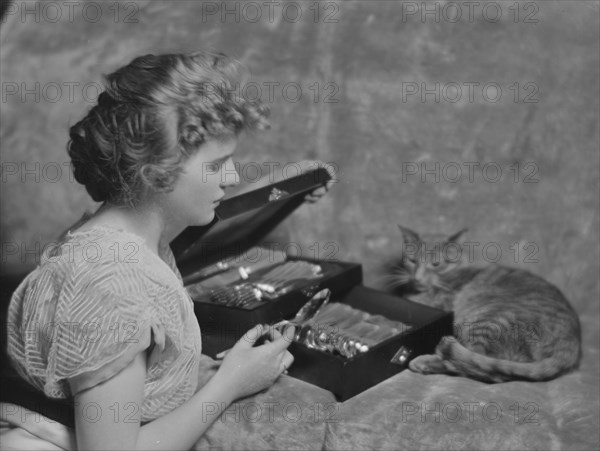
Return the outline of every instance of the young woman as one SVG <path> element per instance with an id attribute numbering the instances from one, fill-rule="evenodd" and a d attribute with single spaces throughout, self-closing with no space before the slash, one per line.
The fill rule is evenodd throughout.
<path id="1" fill-rule="evenodd" d="M 188 226 L 209 224 L 226 188 L 239 182 L 232 160 L 239 134 L 244 130 L 266 128 L 267 109 L 236 95 L 236 64 L 221 54 L 194 53 L 139 57 L 107 77 L 107 88 L 87 116 L 71 128 L 68 148 L 77 181 L 85 186 L 94 201 L 103 202 L 98 211 L 70 229 L 52 254 L 26 278 L 14 294 L 9 309 L 9 354 L 22 377 L 51 398 L 74 398 L 76 442 L 79 449 L 189 449 L 212 423 L 199 421 L 204 403 L 215 403 L 225 409 L 233 401 L 268 388 L 294 361 L 287 349 L 290 340 L 260 324 L 250 331 L 228 352 L 215 376 L 204 386 L 197 387 L 201 337 L 191 301 L 184 288 L 168 243 Z M 254 346 L 258 338 L 268 333 L 270 338 L 265 344 Z M 324 193 L 319 189 L 310 200 L 317 198 Z"/>

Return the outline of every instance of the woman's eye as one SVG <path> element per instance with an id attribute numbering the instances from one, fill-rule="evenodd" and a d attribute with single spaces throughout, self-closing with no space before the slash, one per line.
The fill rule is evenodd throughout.
<path id="1" fill-rule="evenodd" d="M 435 267 L 439 266 L 440 262 L 438 261 L 433 261 L 432 264 L 433 267 Z"/>
<path id="2" fill-rule="evenodd" d="M 207 163 L 205 167 L 206 167 L 206 170 L 210 173 L 214 173 L 218 172 L 220 168 L 220 164 L 218 163 Z"/>

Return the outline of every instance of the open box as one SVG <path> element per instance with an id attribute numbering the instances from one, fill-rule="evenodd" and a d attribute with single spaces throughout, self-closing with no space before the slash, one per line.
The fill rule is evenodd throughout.
<path id="1" fill-rule="evenodd" d="M 367 351 L 348 358 L 310 348 L 301 343 L 292 342 L 289 349 L 295 359 L 289 370 L 289 375 L 317 385 L 334 393 L 339 401 L 343 401 L 406 369 L 410 360 L 416 356 L 432 352 L 442 336 L 452 334 L 452 314 L 370 288 L 358 284 L 345 295 L 334 300 L 372 314 L 380 314 L 392 320 L 400 321 L 409 327 L 402 332 L 374 346 Z"/>
<path id="2" fill-rule="evenodd" d="M 362 265 L 355 263 L 332 261 L 318 261 L 304 258 L 288 257 L 285 261 L 300 261 L 323 268 L 322 276 L 294 287 L 271 300 L 243 305 L 224 305 L 210 301 L 206 294 L 192 295 L 195 313 L 201 328 L 204 353 L 212 357 L 233 345 L 244 333 L 257 324 L 274 323 L 282 319 L 290 319 L 319 290 L 327 288 L 332 292 L 332 302 L 340 302 L 369 313 L 377 314 L 408 324 L 410 328 L 378 344 L 366 352 L 348 358 L 314 349 L 299 343 L 292 343 L 290 350 L 296 359 L 289 371 L 290 375 L 330 390 L 342 401 L 405 369 L 410 359 L 424 353 L 431 353 L 442 336 L 452 333 L 452 315 L 448 313 L 362 286 Z M 189 227 L 172 242 L 171 246 L 186 286 L 201 285 L 224 274 L 232 274 L 247 263 L 249 249 L 263 249 L 271 255 L 272 248 L 257 247 L 274 228 L 304 202 L 305 196 L 329 180 L 330 176 L 325 169 L 321 168 L 225 200 L 217 207 L 215 218 L 209 225 L 201 227 Z M 276 267 L 284 262 L 281 258 L 265 259 L 266 263 Z M 260 268 L 255 274 L 268 268 Z"/>
<path id="3" fill-rule="evenodd" d="M 275 265 L 282 263 L 281 250 L 274 251 L 273 247 L 259 247 L 255 246 L 278 224 L 303 203 L 306 195 L 327 182 L 331 178 L 327 170 L 321 168 L 225 200 L 217 207 L 215 218 L 209 225 L 202 227 L 190 227 L 172 241 L 171 246 L 185 285 L 189 286 L 219 276 L 228 271 L 245 266 L 255 248 L 267 256 L 265 263 Z M 273 323 L 283 318 L 291 317 L 318 291 L 325 288 L 331 289 L 333 295 L 342 295 L 362 280 L 362 268 L 360 264 L 335 261 L 317 262 L 307 258 L 286 257 L 286 261 L 301 261 L 320 265 L 324 268 L 323 275 L 282 294 L 275 299 L 250 306 L 230 306 L 209 302 L 202 297 L 193 296 L 195 313 L 201 327 L 204 353 L 213 357 L 219 352 L 230 347 L 246 332 L 257 324 Z"/>

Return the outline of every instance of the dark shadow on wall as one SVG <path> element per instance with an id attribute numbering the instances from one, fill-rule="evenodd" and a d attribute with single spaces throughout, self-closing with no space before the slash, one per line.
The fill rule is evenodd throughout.
<path id="1" fill-rule="evenodd" d="M 0 0 L 0 19 L 4 19 L 5 14 L 10 6 L 12 2 L 7 0 Z"/>

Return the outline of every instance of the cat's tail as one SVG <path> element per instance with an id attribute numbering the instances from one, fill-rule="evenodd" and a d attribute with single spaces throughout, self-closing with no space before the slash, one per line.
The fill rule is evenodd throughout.
<path id="1" fill-rule="evenodd" d="M 568 353 L 568 355 L 562 355 L 558 352 L 552 356 L 536 362 L 517 362 L 495 358 L 474 352 L 463 346 L 455 337 L 445 336 L 436 349 L 436 353 L 443 359 L 448 369 L 457 374 L 488 382 L 503 382 L 516 379 L 529 380 L 548 380 L 566 372 L 576 367 L 579 361 L 579 353 Z"/>

